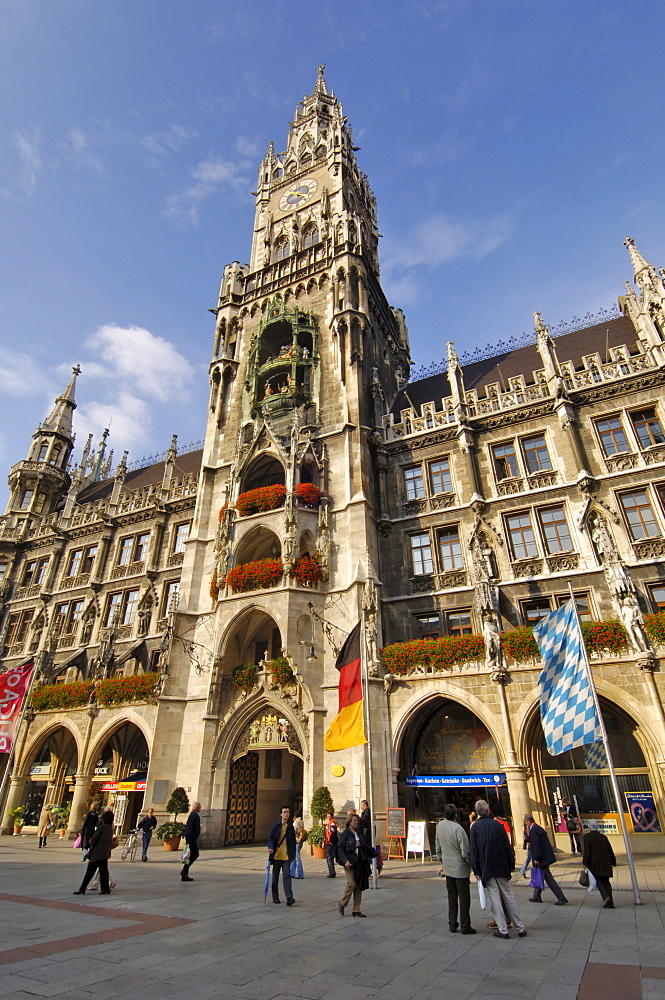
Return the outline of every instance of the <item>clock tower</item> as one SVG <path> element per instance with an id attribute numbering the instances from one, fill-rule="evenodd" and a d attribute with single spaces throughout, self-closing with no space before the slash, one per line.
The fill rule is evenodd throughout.
<path id="1" fill-rule="evenodd" d="M 161 746 L 166 778 L 187 763 L 187 780 L 211 814 L 208 836 L 212 842 L 231 843 L 262 838 L 268 818 L 242 800 L 238 790 L 256 782 L 255 803 L 262 801 L 261 764 L 256 777 L 246 741 L 266 740 L 273 717 L 285 724 L 284 751 L 299 761 L 282 761 L 292 785 L 279 794 L 297 812 L 306 811 L 315 788 L 330 783 L 331 765 L 337 765 L 332 798 L 339 804 L 369 796 L 365 747 L 329 754 L 324 749 L 324 734 L 337 711 L 336 650 L 360 618 L 364 620 L 373 729 L 387 731 L 385 694 L 379 678 L 379 534 L 388 530 L 383 451 L 384 418 L 409 371 L 409 343 L 403 314 L 389 305 L 379 283 L 376 203 L 367 178 L 358 168 L 351 132 L 337 97 L 328 91 L 320 66 L 314 90 L 296 108 L 284 153 L 277 154 L 271 142 L 259 168 L 250 263 L 233 262 L 224 269 L 217 305 L 206 438 L 196 512 L 185 557 L 175 631 L 211 650 L 211 672 L 199 674 L 176 643 L 171 655 L 180 707 L 169 702 L 169 728 L 175 712 L 182 712 L 182 746 Z M 285 660 L 293 678 L 281 687 L 272 682 L 271 664 Z M 389 769 L 382 768 L 382 787 L 374 789 L 379 809 L 389 801 Z M 238 689 L 239 668 L 249 666 L 255 681 Z M 198 775 L 191 772 L 195 755 L 201 761 Z M 201 724 L 201 699 L 207 707 Z"/>

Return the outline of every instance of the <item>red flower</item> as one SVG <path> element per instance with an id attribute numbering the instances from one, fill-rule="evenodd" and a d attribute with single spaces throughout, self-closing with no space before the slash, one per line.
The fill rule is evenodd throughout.
<path id="1" fill-rule="evenodd" d="M 297 559 L 293 566 L 293 573 L 297 581 L 303 586 L 311 586 L 319 582 L 322 578 L 322 573 L 320 565 L 317 559 L 306 553 Z"/>
<path id="2" fill-rule="evenodd" d="M 219 588 L 217 574 L 217 570 L 214 570 L 210 585 L 210 596 L 212 600 L 216 603 L 219 597 Z"/>
<path id="3" fill-rule="evenodd" d="M 282 484 L 276 484 L 247 491 L 239 495 L 236 502 L 236 509 L 241 516 L 245 516 L 259 512 L 269 511 L 283 506 L 286 496 L 286 487 Z"/>
<path id="4" fill-rule="evenodd" d="M 304 482 L 296 485 L 294 489 L 294 495 L 305 504 L 312 506 L 316 506 L 319 504 L 321 493 L 320 489 L 313 484 Z"/>
<path id="5" fill-rule="evenodd" d="M 436 639 L 419 639 L 385 646 L 381 653 L 384 665 L 391 672 L 399 675 L 411 673 L 416 666 L 432 666 L 436 671 L 450 669 L 454 666 L 484 659 L 485 651 L 484 641 L 482 635 L 466 635 L 464 636 L 446 636 Z"/>
<path id="6" fill-rule="evenodd" d="M 644 616 L 644 619 L 646 632 L 653 641 L 657 644 L 665 644 L 665 611 L 660 611 L 654 614 Z"/>
<path id="7" fill-rule="evenodd" d="M 236 593 L 269 588 L 277 586 L 281 580 L 283 573 L 283 565 L 280 559 L 265 558 L 234 567 L 226 576 L 226 584 Z"/>
<path id="8" fill-rule="evenodd" d="M 255 664 L 243 664 L 234 668 L 232 674 L 232 682 L 235 687 L 248 692 L 254 687 L 259 671 L 259 667 Z"/>
<path id="9" fill-rule="evenodd" d="M 533 634 L 532 628 L 528 627 L 521 627 L 514 630 L 502 634 L 501 641 L 501 646 L 505 655 L 519 663 L 535 658 L 540 656 L 539 649 Z"/>

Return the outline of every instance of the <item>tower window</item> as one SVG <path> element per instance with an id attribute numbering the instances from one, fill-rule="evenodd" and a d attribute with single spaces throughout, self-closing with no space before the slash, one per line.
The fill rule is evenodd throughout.
<path id="1" fill-rule="evenodd" d="M 404 476 L 407 501 L 423 498 L 425 493 L 421 466 L 416 466 L 404 470 Z"/>
<path id="2" fill-rule="evenodd" d="M 27 510 L 29 507 L 33 496 L 34 490 L 24 490 L 20 505 L 20 510 Z"/>
<path id="3" fill-rule="evenodd" d="M 190 527 L 190 522 L 177 525 L 175 530 L 173 552 L 176 553 L 180 553 L 185 551 L 185 544 L 188 538 Z"/>
<path id="4" fill-rule="evenodd" d="M 303 235 L 303 248 L 306 249 L 312 246 L 320 241 L 320 236 L 318 227 L 313 224 L 307 227 Z"/>
<path id="5" fill-rule="evenodd" d="M 274 260 L 279 261 L 288 257 L 290 253 L 290 244 L 288 239 L 282 238 L 276 242 L 274 250 Z"/>
<path id="6" fill-rule="evenodd" d="M 513 478 L 519 476 L 519 470 L 513 441 L 505 444 L 496 446 L 492 449 L 495 469 L 497 480 L 500 481 L 509 478 Z"/>
<path id="7" fill-rule="evenodd" d="M 48 452 L 48 443 L 42 443 L 40 447 L 39 453 L 37 457 L 38 462 L 44 461 Z"/>
<path id="8" fill-rule="evenodd" d="M 625 433 L 621 421 L 619 417 L 616 416 L 596 421 L 596 427 L 600 438 L 603 451 L 606 456 L 610 456 L 617 453 L 628 452 L 629 448 Z"/>

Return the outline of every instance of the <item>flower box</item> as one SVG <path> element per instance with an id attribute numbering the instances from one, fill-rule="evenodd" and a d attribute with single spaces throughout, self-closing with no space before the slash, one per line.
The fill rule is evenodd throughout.
<path id="1" fill-rule="evenodd" d="M 271 588 L 278 585 L 283 575 L 283 565 L 281 559 L 265 558 L 236 566 L 226 575 L 226 584 L 236 593 L 248 592 L 254 590 Z"/>
<path id="2" fill-rule="evenodd" d="M 320 489 L 313 484 L 304 482 L 296 485 L 294 489 L 294 495 L 304 504 L 308 506 L 315 507 L 319 505 L 321 494 Z"/>
<path id="3" fill-rule="evenodd" d="M 261 487 L 241 493 L 236 500 L 235 508 L 241 516 L 246 516 L 260 512 L 268 511 L 282 507 L 286 497 L 286 487 L 282 484 L 275 484 L 269 486 Z"/>
<path id="4" fill-rule="evenodd" d="M 644 616 L 645 629 L 650 639 L 657 644 L 665 645 L 665 611 L 660 611 L 654 614 Z"/>
<path id="5" fill-rule="evenodd" d="M 293 565 L 293 574 L 296 579 L 302 586 L 309 587 L 314 585 L 322 579 L 322 573 L 320 565 L 317 558 L 313 557 L 306 553 L 299 557 Z"/>
<path id="6" fill-rule="evenodd" d="M 385 667 L 391 672 L 398 675 L 408 674 L 420 668 L 432 667 L 434 671 L 445 670 L 472 662 L 485 659 L 484 641 L 482 635 L 468 635 L 464 636 L 445 636 L 435 639 L 419 639 L 387 646 L 380 652 Z"/>
<path id="7" fill-rule="evenodd" d="M 234 668 L 232 674 L 232 682 L 235 687 L 247 693 L 255 686 L 259 671 L 258 665 L 254 664 L 242 664 Z"/>
<path id="8" fill-rule="evenodd" d="M 106 706 L 134 702 L 154 701 L 156 696 L 156 686 L 160 677 L 159 673 L 153 672 L 129 677 L 113 677 L 98 682 L 96 686 L 97 701 L 101 705 Z"/>

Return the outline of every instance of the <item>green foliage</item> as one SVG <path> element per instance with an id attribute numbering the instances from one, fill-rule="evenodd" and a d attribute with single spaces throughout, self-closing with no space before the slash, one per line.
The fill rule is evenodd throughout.
<path id="1" fill-rule="evenodd" d="M 484 641 L 482 635 L 463 635 L 461 636 L 445 636 L 435 639 L 418 639 L 401 643 L 395 643 L 382 648 L 381 655 L 385 668 L 396 675 L 409 674 L 416 666 L 431 666 L 436 670 L 450 669 L 454 666 L 485 659 Z"/>
<path id="2" fill-rule="evenodd" d="M 233 668 L 232 677 L 232 682 L 235 687 L 248 693 L 254 687 L 259 671 L 258 665 L 254 664 L 242 664 Z"/>
<path id="3" fill-rule="evenodd" d="M 317 847 L 324 847 L 325 831 L 325 827 L 321 825 L 311 827 L 313 828 L 307 833 L 307 843 Z"/>
<path id="4" fill-rule="evenodd" d="M 23 820 L 25 811 L 25 806 L 19 806 L 9 811 L 8 814 L 9 819 L 11 820 L 14 826 L 20 826 L 23 824 Z"/>
<path id="5" fill-rule="evenodd" d="M 539 650 L 531 627 L 521 627 L 512 631 L 502 634 L 501 639 L 502 650 L 506 656 L 520 663 L 540 656 Z"/>
<path id="6" fill-rule="evenodd" d="M 282 687 L 293 678 L 293 671 L 287 659 L 281 656 L 275 658 L 270 661 L 270 671 L 273 684 Z"/>
<path id="7" fill-rule="evenodd" d="M 185 791 L 182 787 L 176 787 L 166 805 L 166 812 L 174 814 L 174 822 L 176 821 L 179 814 L 189 813 L 190 805 L 189 799 Z"/>
<path id="8" fill-rule="evenodd" d="M 185 831 L 185 825 L 180 822 L 166 822 L 158 827 L 155 832 L 155 837 L 160 840 L 167 841 L 177 836 L 182 837 Z"/>
<path id="9" fill-rule="evenodd" d="M 323 823 L 328 812 L 334 813 L 334 806 L 330 791 L 327 786 L 321 786 L 315 792 L 312 798 L 310 810 L 313 817 Z"/>
<path id="10" fill-rule="evenodd" d="M 87 704 L 95 688 L 92 682 L 76 682 L 68 684 L 48 685 L 40 685 L 35 687 L 31 695 L 30 703 L 32 708 L 36 711 L 73 708 Z"/>
<path id="11" fill-rule="evenodd" d="M 152 672 L 134 676 L 109 678 L 99 681 L 96 686 L 97 701 L 103 706 L 114 705 L 133 702 L 142 702 L 155 701 L 155 689 L 159 679 L 159 673 Z"/>

